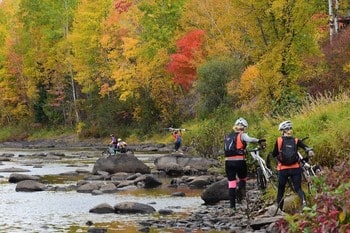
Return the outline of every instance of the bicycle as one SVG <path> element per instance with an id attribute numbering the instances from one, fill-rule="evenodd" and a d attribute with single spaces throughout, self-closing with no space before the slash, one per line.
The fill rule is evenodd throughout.
<path id="1" fill-rule="evenodd" d="M 316 177 L 320 172 L 321 174 L 321 167 L 317 165 L 311 165 L 309 162 L 308 157 L 306 160 L 298 150 L 298 154 L 300 161 L 300 166 L 302 170 L 302 178 L 306 181 L 309 193 L 311 193 L 312 189 L 312 177 Z M 308 137 L 304 137 L 306 138 L 301 139 L 301 141 L 308 139 Z"/>
<path id="2" fill-rule="evenodd" d="M 272 186 L 276 191 L 277 187 L 277 184 L 276 186 L 277 180 L 277 174 L 271 169 L 267 166 L 265 161 L 260 155 L 260 151 L 263 149 L 259 146 L 255 148 L 247 151 L 251 154 L 251 155 L 255 161 L 257 161 L 258 166 L 256 169 L 256 174 L 257 182 L 259 189 L 263 190 L 267 188 L 268 181 Z"/>
<path id="3" fill-rule="evenodd" d="M 114 147 L 114 146 L 109 145 L 102 153 L 102 156 L 106 157 L 112 155 L 116 155 L 116 151 Z"/>
<path id="4" fill-rule="evenodd" d="M 320 166 L 316 165 L 313 165 L 309 163 L 308 158 L 304 158 L 301 152 L 298 149 L 297 153 L 299 157 L 300 165 L 300 167 L 302 171 L 302 180 L 306 182 L 308 188 L 308 192 L 311 193 L 312 189 L 312 177 L 316 177 L 322 171 Z M 288 180 L 289 185 L 293 192 L 295 192 L 295 190 L 291 181 L 292 180 Z M 309 138 L 307 137 L 303 138 L 299 140 L 304 141 Z M 268 156 L 268 160 L 271 160 L 270 156 L 269 158 Z"/>

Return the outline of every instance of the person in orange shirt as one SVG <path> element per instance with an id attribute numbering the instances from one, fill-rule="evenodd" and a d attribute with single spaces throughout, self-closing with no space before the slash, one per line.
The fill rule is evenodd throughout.
<path id="1" fill-rule="evenodd" d="M 226 136 L 224 140 L 225 162 L 225 170 L 228 181 L 230 207 L 234 212 L 236 209 L 236 199 L 240 201 L 245 198 L 245 194 L 247 175 L 247 170 L 246 155 L 247 153 L 246 148 L 248 143 L 260 143 L 263 148 L 266 146 L 265 139 L 259 139 L 252 137 L 248 136 L 247 130 L 248 126 L 248 122 L 243 118 L 238 118 L 235 123 L 233 127 L 233 132 Z"/>
<path id="2" fill-rule="evenodd" d="M 180 149 L 182 141 L 182 131 L 180 130 L 175 130 L 172 134 L 174 138 L 174 148 L 176 152 Z"/>
<path id="3" fill-rule="evenodd" d="M 302 140 L 298 140 L 297 138 L 293 137 L 293 129 L 291 121 L 284 121 L 280 123 L 278 129 L 282 132 L 282 136 L 277 139 L 272 153 L 273 157 L 277 158 L 278 182 L 277 203 L 278 207 L 283 211 L 283 207 L 285 187 L 288 180 L 290 178 L 295 191 L 301 199 L 302 207 L 306 206 L 306 199 L 305 194 L 301 187 L 302 175 L 302 171 L 300 165 L 300 159 L 297 153 L 299 147 L 303 148 L 307 153 L 308 157 L 312 157 L 314 154 L 313 150 L 303 143 Z"/>

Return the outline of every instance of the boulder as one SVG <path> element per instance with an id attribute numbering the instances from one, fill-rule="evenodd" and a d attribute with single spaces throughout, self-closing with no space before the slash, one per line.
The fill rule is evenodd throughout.
<path id="1" fill-rule="evenodd" d="M 101 185 L 100 189 L 99 190 L 104 193 L 113 193 L 117 192 L 117 186 L 116 188 L 115 184 L 111 183 L 106 183 L 108 184 Z"/>
<path id="2" fill-rule="evenodd" d="M 43 184 L 33 180 L 25 180 L 17 183 L 15 190 L 17 192 L 29 192 L 40 191 L 44 191 L 46 188 L 47 187 Z"/>
<path id="3" fill-rule="evenodd" d="M 8 183 L 17 183 L 24 180 L 34 180 L 38 181 L 40 178 L 38 176 L 26 175 L 27 174 L 12 173 L 9 177 L 8 181 L 10 182 Z"/>
<path id="4" fill-rule="evenodd" d="M 188 182 L 187 185 L 191 188 L 204 188 L 213 183 L 215 178 L 212 176 L 208 175 L 205 175 L 201 176 L 188 178 Z"/>
<path id="5" fill-rule="evenodd" d="M 93 182 L 91 183 L 87 183 L 82 185 L 77 188 L 77 192 L 82 193 L 90 193 L 95 190 L 99 190 L 100 186 L 99 184 Z"/>
<path id="6" fill-rule="evenodd" d="M 154 162 L 155 165 L 157 170 L 161 170 L 166 171 L 167 175 L 171 175 L 171 173 L 175 173 L 179 175 L 183 174 L 190 169 L 191 171 L 207 172 L 210 167 L 215 166 L 219 166 L 219 160 L 205 158 L 179 154 L 173 154 L 171 155 L 167 155 L 160 157 L 156 158 Z"/>
<path id="7" fill-rule="evenodd" d="M 134 214 L 139 213 L 144 214 L 148 214 L 152 213 L 156 211 L 152 206 L 145 204 L 134 202 L 121 202 L 123 203 L 116 204 L 114 207 L 115 213 L 128 214 Z"/>
<path id="8" fill-rule="evenodd" d="M 89 210 L 90 213 L 104 214 L 107 213 L 114 213 L 114 208 L 110 205 L 106 203 L 103 203 L 96 206 Z"/>
<path id="9" fill-rule="evenodd" d="M 209 205 L 215 204 L 222 200 L 229 200 L 228 183 L 227 178 L 225 178 L 221 180 L 214 183 L 210 185 L 205 189 L 201 195 L 201 197 L 204 202 Z"/>
<path id="10" fill-rule="evenodd" d="M 96 174 L 100 171 L 105 171 L 109 173 L 110 174 L 118 173 L 119 172 L 134 173 L 149 174 L 151 170 L 150 168 L 132 154 L 128 153 L 123 154 L 111 155 L 107 157 L 101 157 L 95 162 L 92 173 Z"/>
<path id="11" fill-rule="evenodd" d="M 21 168 L 17 168 L 11 167 L 13 168 L 6 168 L 0 169 L 0 172 L 30 172 L 30 170 Z"/>
<path id="12" fill-rule="evenodd" d="M 134 184 L 139 187 L 148 188 L 154 188 L 159 186 L 162 185 L 162 182 L 152 175 L 146 174 L 138 177 L 134 180 Z"/>

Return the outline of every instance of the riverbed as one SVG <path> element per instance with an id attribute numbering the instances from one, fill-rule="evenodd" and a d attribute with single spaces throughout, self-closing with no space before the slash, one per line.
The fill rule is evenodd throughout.
<path id="1" fill-rule="evenodd" d="M 30 192 L 15 192 L 16 184 L 8 183 L 9 172 L 0 172 L 0 209 L 2 216 L 0 219 L 0 232 L 83 232 L 87 232 L 89 222 L 101 226 L 108 226 L 108 232 L 137 232 L 138 227 L 136 222 L 154 217 L 159 219 L 159 216 L 142 215 L 98 214 L 89 213 L 90 209 L 102 203 L 106 203 L 112 206 L 120 202 L 129 201 L 142 203 L 152 205 L 156 210 L 167 209 L 174 211 L 174 218 L 200 207 L 203 203 L 200 197 L 202 190 L 194 190 L 186 188 L 176 189 L 167 187 L 171 179 L 168 178 L 161 178 L 163 185 L 154 189 L 136 189 L 123 191 L 111 194 L 95 195 L 73 191 L 52 191 Z M 3 161 L 0 167 L 0 169 L 9 168 L 22 168 L 30 171 L 23 173 L 29 175 L 54 175 L 76 171 L 77 169 L 91 171 L 94 163 L 101 155 L 101 151 L 92 149 L 72 149 L 68 150 L 40 149 L 23 149 L 1 148 L 0 155 L 7 154 L 14 154 L 10 161 Z M 50 159 L 44 158 L 28 159 L 29 156 L 36 153 L 41 153 L 64 154 L 63 159 Z M 135 153 L 136 157 L 151 166 L 154 159 L 163 154 L 149 154 Z M 185 192 L 185 197 L 175 197 L 170 194 L 176 192 Z M 68 180 L 63 183 L 49 185 L 69 185 L 76 184 L 76 181 L 70 181 Z"/>

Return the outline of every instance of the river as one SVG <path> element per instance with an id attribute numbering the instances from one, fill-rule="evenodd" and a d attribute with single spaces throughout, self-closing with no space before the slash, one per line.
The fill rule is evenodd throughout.
<path id="1" fill-rule="evenodd" d="M 153 217 L 148 215 L 143 215 L 97 214 L 89 213 L 90 209 L 102 203 L 106 203 L 112 206 L 120 202 L 129 201 L 137 202 L 152 205 L 157 211 L 161 209 L 170 209 L 180 216 L 184 213 L 191 211 L 204 204 L 200 197 L 201 190 L 194 190 L 185 188 L 179 189 L 173 189 L 168 187 L 170 179 L 162 179 L 163 185 L 154 189 L 138 189 L 118 192 L 112 194 L 94 195 L 72 191 L 67 191 L 15 192 L 16 184 L 9 183 L 8 179 L 11 173 L 7 172 L 0 172 L 0 210 L 2 214 L 0 221 L 0 232 L 12 233 L 21 232 L 87 232 L 87 227 L 86 223 L 90 221 L 97 225 L 109 227 L 107 232 L 137 232 L 138 227 L 134 222 Z M 9 154 L 14 154 L 10 161 L 3 161 L 0 166 L 1 170 L 8 168 L 22 168 L 30 171 L 23 174 L 44 176 L 47 175 L 56 175 L 81 169 L 92 171 L 93 165 L 102 152 L 90 149 L 59 150 L 47 149 L 43 150 L 37 149 L 12 149 L 0 148 L 0 155 Z M 63 153 L 65 156 L 61 159 L 42 159 L 29 160 L 27 155 L 38 153 L 49 153 Z M 157 156 L 161 156 L 161 154 L 134 154 L 141 160 L 150 165 Z M 76 184 L 76 181 L 70 181 L 68 180 L 63 183 L 49 185 L 58 186 Z M 181 191 L 185 193 L 185 197 L 172 197 L 171 193 Z"/>

